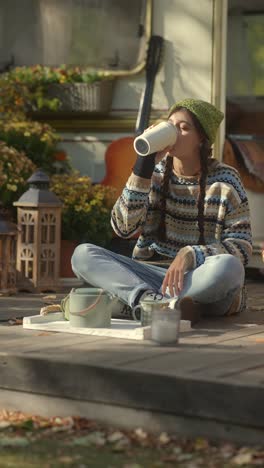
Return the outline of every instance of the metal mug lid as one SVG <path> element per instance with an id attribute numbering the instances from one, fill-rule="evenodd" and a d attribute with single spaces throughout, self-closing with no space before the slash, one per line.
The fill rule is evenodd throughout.
<path id="1" fill-rule="evenodd" d="M 161 293 L 154 293 L 146 296 L 141 300 L 139 300 L 140 304 L 142 303 L 153 304 L 161 305 L 165 305 L 170 303 L 171 299 L 169 298 L 164 297 Z"/>

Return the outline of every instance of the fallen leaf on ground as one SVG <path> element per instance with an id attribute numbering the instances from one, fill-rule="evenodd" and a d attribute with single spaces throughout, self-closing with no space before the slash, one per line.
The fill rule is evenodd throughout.
<path id="1" fill-rule="evenodd" d="M 162 432 L 164 433 L 161 433 L 158 439 L 158 440 L 160 443 L 160 444 L 164 445 L 168 444 L 171 440 L 167 433 L 166 432 Z"/>
<path id="2" fill-rule="evenodd" d="M 54 299 L 55 301 L 57 296 L 55 295 L 48 295 L 43 297 L 42 296 L 42 300 L 46 303 L 50 303 L 54 301 Z"/>
<path id="3" fill-rule="evenodd" d="M 134 433 L 137 437 L 139 439 L 143 440 L 147 438 L 147 433 L 140 428 L 136 428 L 138 429 L 135 429 Z"/>
<path id="4" fill-rule="evenodd" d="M 234 457 L 230 460 L 232 463 L 238 466 L 241 466 L 246 465 L 252 461 L 253 456 L 251 452 L 246 452 L 248 453 L 240 453 Z"/>
<path id="5" fill-rule="evenodd" d="M 195 441 L 194 446 L 195 450 L 206 450 L 208 448 L 209 444 L 208 440 L 204 438 L 197 438 Z"/>
<path id="6" fill-rule="evenodd" d="M 74 421 L 72 417 L 68 417 L 66 418 L 56 418 L 53 420 L 53 424 L 51 428 L 51 431 L 54 432 L 60 432 L 67 431 L 73 428 L 74 424 Z"/>
<path id="7" fill-rule="evenodd" d="M 45 306 L 40 309 L 40 315 L 42 316 L 46 315 L 50 313 L 59 312 L 61 312 L 61 308 L 60 304 L 50 304 Z"/>
<path id="8" fill-rule="evenodd" d="M 6 421 L 0 421 L 0 430 L 3 430 L 11 426 L 12 424 L 10 422 Z"/>
<path id="9" fill-rule="evenodd" d="M 69 416 L 67 417 L 61 418 L 57 417 L 52 419 L 52 422 L 58 425 L 64 426 L 68 425 L 66 426 L 72 427 L 74 425 L 74 421 L 73 417 Z"/>
<path id="10" fill-rule="evenodd" d="M 17 325 L 22 325 L 23 323 L 23 319 L 17 318 L 13 318 L 8 320 L 8 324 L 12 326 Z"/>
<path id="11" fill-rule="evenodd" d="M 0 412 L 0 418 L 3 419 L 8 419 L 9 415 L 9 413 L 6 409 L 2 409 Z"/>

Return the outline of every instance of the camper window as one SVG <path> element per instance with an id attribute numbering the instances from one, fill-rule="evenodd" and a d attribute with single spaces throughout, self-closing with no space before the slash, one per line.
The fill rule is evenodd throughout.
<path id="1" fill-rule="evenodd" d="M 227 93 L 228 97 L 237 97 L 241 96 L 253 97 L 264 96 L 264 11 L 260 12 L 245 12 L 235 9 L 230 11 L 228 22 L 228 36 L 227 59 Z"/>
<path id="2" fill-rule="evenodd" d="M 2 71 L 11 66 L 28 66 L 38 64 L 53 66 L 62 64 L 84 66 L 115 71 L 122 71 L 130 73 L 144 60 L 145 43 L 150 33 L 150 22 L 151 0 L 96 0 L 8 0 L 0 0 L 0 67 Z"/>

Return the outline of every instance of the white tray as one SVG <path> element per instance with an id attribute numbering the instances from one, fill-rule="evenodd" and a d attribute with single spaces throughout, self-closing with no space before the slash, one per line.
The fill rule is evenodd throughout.
<path id="1" fill-rule="evenodd" d="M 41 315 L 37 315 L 23 318 L 23 329 L 35 329 L 39 330 L 80 334 L 100 336 L 136 340 L 150 340 L 150 326 L 146 327 L 141 327 L 139 323 L 129 320 L 115 319 L 111 319 L 111 328 L 84 328 L 72 327 L 68 321 L 64 320 L 62 312 L 55 312 L 43 316 Z M 191 330 L 191 325 L 189 321 L 181 320 L 180 327 L 180 332 Z"/>

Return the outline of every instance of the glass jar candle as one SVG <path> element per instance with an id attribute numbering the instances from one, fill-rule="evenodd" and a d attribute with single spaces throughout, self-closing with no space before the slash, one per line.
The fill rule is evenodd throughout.
<path id="1" fill-rule="evenodd" d="M 179 308 L 173 309 L 167 307 L 162 308 L 154 308 L 152 313 L 151 332 L 151 339 L 155 342 L 161 345 L 165 345 L 176 344 L 179 339 L 180 317 L 180 312 Z"/>

